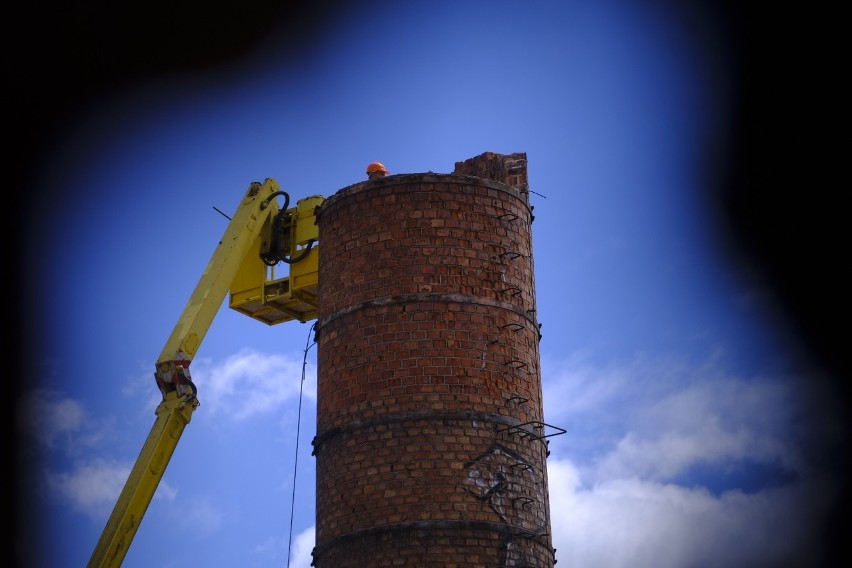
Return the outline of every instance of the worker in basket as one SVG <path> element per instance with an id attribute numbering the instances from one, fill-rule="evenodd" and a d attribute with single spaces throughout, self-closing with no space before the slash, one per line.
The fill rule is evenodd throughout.
<path id="1" fill-rule="evenodd" d="M 380 178 L 390 174 L 390 173 L 381 162 L 371 162 L 367 167 L 366 173 L 369 179 L 371 180 Z"/>

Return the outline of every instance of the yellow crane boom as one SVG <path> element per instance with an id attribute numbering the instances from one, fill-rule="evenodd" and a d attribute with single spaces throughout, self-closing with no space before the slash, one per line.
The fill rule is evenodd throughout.
<path id="1" fill-rule="evenodd" d="M 199 405 L 196 387 L 190 376 L 189 366 L 226 296 L 230 290 L 230 308 L 269 325 L 294 320 L 305 322 L 317 317 L 318 232 L 315 215 L 324 198 L 316 195 L 299 201 L 296 207 L 289 208 L 289 195 L 281 190 L 274 179 L 268 178 L 262 183 L 252 182 L 237 209 L 171 334 L 155 366 L 155 379 L 163 397 L 155 412 L 156 419 L 88 563 L 89 568 L 119 568 L 126 555 L 180 438 L 194 411 Z M 280 261 L 290 265 L 290 275 L 278 279 L 274 278 L 274 268 Z M 284 207 L 277 204 L 277 196 L 284 196 Z"/>

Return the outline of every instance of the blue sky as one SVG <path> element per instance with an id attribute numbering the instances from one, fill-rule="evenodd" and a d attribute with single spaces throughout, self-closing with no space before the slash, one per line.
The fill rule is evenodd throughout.
<path id="1" fill-rule="evenodd" d="M 394 173 L 453 172 L 454 163 L 486 152 L 527 152 L 534 213 L 533 239 L 546 421 L 568 431 L 551 440 L 548 464 L 553 538 L 560 567 L 778 566 L 788 561 L 819 561 L 818 539 L 841 482 L 825 464 L 841 442 L 841 409 L 822 369 L 798 365 L 786 340 L 789 322 L 777 318 L 767 291 L 735 270 L 721 245 L 706 196 L 708 145 L 726 128 L 733 91 L 723 43 L 705 45 L 667 9 L 611 0 L 602 2 L 454 3 L 383 3 L 333 22 L 325 36 L 293 59 L 273 35 L 240 60 L 226 66 L 158 77 L 108 93 L 81 113 L 44 156 L 36 187 L 55 191 L 52 207 L 39 214 L 44 227 L 27 238 L 51 242 L 50 266 L 27 264 L 47 325 L 32 340 L 44 354 L 32 363 L 34 380 L 18 401 L 32 477 L 33 529 L 52 544 L 27 553 L 49 565 L 85 565 L 152 423 L 160 394 L 153 379 L 153 365 L 228 223 L 213 207 L 232 214 L 249 183 L 272 176 L 292 198 L 331 194 L 364 178 L 365 164 L 379 159 Z M 309 567 L 314 521 L 315 352 L 309 323 L 266 327 L 223 306 L 192 366 L 201 399 L 127 556 L 124 566 L 286 566 Z"/>

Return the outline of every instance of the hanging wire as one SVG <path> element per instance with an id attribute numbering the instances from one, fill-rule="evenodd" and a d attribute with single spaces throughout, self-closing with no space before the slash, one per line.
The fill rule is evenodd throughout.
<path id="1" fill-rule="evenodd" d="M 301 415 L 302 403 L 308 352 L 315 342 L 311 342 L 311 334 L 314 330 L 316 326 L 316 321 L 310 328 L 303 355 L 303 360 L 299 399 L 297 419 L 296 442 L 296 448 L 294 462 L 293 489 L 291 499 L 291 506 L 290 521 L 288 541 L 287 566 L 289 568 L 291 555 L 292 535 L 295 502 L 296 480 L 298 461 Z"/>

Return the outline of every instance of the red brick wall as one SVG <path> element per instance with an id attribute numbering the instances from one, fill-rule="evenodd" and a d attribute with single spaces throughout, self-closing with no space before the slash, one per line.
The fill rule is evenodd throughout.
<path id="1" fill-rule="evenodd" d="M 531 217 L 526 193 L 510 185 L 465 174 L 399 174 L 346 187 L 325 201 L 318 217 L 320 232 L 320 312 L 317 324 L 318 364 L 318 417 L 314 451 L 317 461 L 316 568 L 353 566 L 552 566 L 546 469 L 547 441 L 535 438 L 543 433 L 537 323 L 531 241 Z M 514 171 L 515 181 L 526 178 L 525 156 L 522 172 Z M 484 167 L 493 169 L 494 157 Z"/>
<path id="2" fill-rule="evenodd" d="M 454 173 L 474 176 L 484 179 L 501 182 L 519 190 L 524 193 L 528 190 L 527 159 L 526 153 L 515 153 L 507 155 L 486 152 L 478 156 L 455 164 Z"/>

